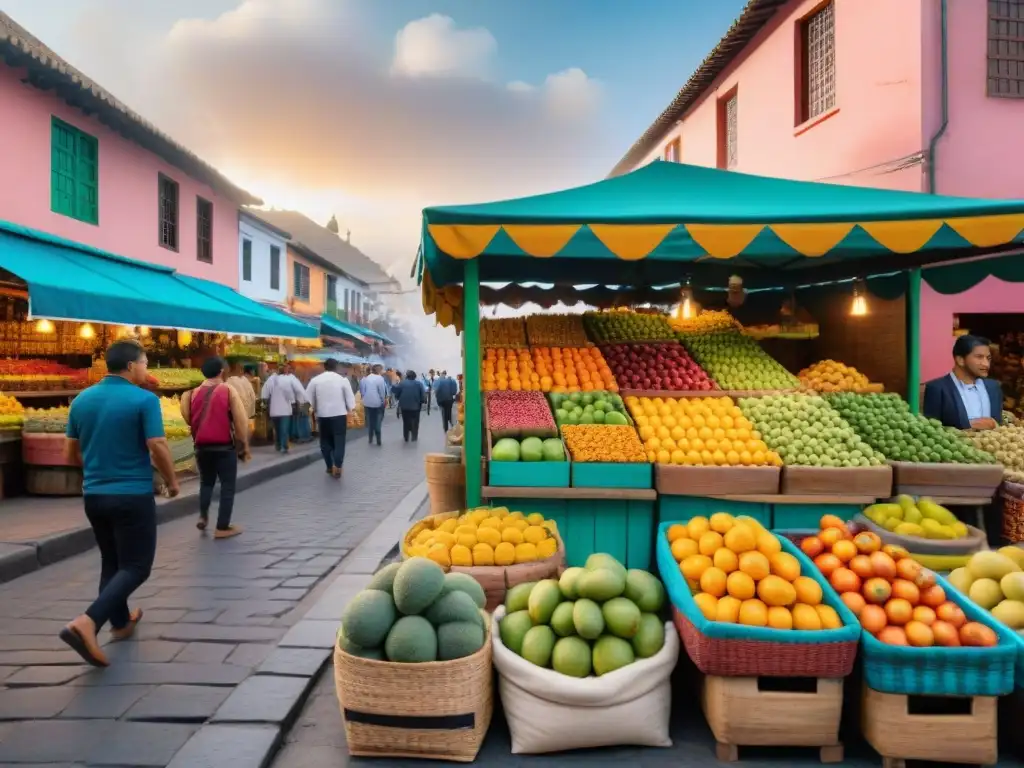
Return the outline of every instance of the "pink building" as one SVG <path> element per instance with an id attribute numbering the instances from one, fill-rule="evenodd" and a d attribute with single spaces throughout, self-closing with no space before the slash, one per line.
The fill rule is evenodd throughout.
<path id="1" fill-rule="evenodd" d="M 239 205 L 261 204 L 257 198 L 231 184 L 220 173 L 155 128 L 0 12 L 0 219 L 117 254 L 175 269 L 184 274 L 239 288 Z"/>
<path id="2" fill-rule="evenodd" d="M 753 174 L 970 197 L 1024 198 L 1024 154 L 1019 151 L 1024 114 L 1024 0 L 750 0 L 738 19 L 672 101 L 611 172 L 614 176 L 658 159 L 725 168 Z M 924 380 L 949 369 L 953 314 L 978 310 L 982 295 L 997 299 L 990 312 L 1024 311 L 1024 295 L 1016 285 L 990 278 L 966 292 L 948 297 L 925 288 L 922 297 L 921 361 Z"/>

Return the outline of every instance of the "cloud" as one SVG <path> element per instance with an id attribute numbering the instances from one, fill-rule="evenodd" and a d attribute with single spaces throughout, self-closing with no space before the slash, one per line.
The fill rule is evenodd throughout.
<path id="1" fill-rule="evenodd" d="M 477 78 L 486 79 L 493 57 L 497 50 L 497 42 L 491 32 L 485 28 L 458 29 L 452 18 L 438 14 L 433 14 L 427 17 L 412 21 L 399 31 L 395 40 L 395 52 L 391 70 L 394 75 L 417 77 L 424 76 Z"/>

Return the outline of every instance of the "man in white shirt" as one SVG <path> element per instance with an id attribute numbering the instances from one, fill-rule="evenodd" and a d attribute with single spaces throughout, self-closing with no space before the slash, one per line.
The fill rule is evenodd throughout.
<path id="1" fill-rule="evenodd" d="M 306 396 L 316 416 L 319 430 L 321 451 L 329 474 L 336 478 L 341 476 L 346 446 L 347 424 L 347 414 L 355 408 L 355 399 L 351 385 L 347 378 L 337 373 L 338 361 L 329 358 L 324 364 L 325 370 L 310 381 L 306 391 Z"/>
<path id="2" fill-rule="evenodd" d="M 297 411 L 297 406 L 305 402 L 305 392 L 297 377 L 291 371 L 290 365 L 284 364 L 279 372 L 275 372 L 268 378 L 261 391 L 261 397 L 268 402 L 269 415 L 274 425 L 276 448 L 279 452 L 288 453 L 292 417 Z"/>
<path id="3" fill-rule="evenodd" d="M 373 366 L 370 374 L 363 378 L 360 384 L 360 392 L 368 426 L 369 440 L 371 446 L 376 436 L 377 445 L 381 446 L 381 428 L 388 391 L 387 385 L 381 374 L 382 366 L 378 364 Z"/>

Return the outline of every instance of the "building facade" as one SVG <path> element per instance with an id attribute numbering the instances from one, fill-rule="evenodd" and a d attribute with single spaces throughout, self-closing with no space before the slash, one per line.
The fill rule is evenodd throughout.
<path id="1" fill-rule="evenodd" d="M 218 172 L 159 131 L 61 59 L 4 14 L 0 13 L 0 162 L 0 219 L 104 250 L 239 288 L 239 205 L 258 203 L 258 199 L 234 186 Z"/>
<path id="2" fill-rule="evenodd" d="M 243 210 L 238 216 L 238 280 L 239 290 L 242 294 L 259 301 L 285 306 L 289 295 L 287 246 L 290 234 L 260 219 L 252 213 Z"/>
<path id="3" fill-rule="evenodd" d="M 1024 0 L 896 0 L 751 0 L 741 16 L 664 112 L 618 164 L 612 174 L 625 172 L 659 158 L 762 175 L 963 196 L 1024 197 L 1024 157 L 1015 149 L 1024 113 Z"/>

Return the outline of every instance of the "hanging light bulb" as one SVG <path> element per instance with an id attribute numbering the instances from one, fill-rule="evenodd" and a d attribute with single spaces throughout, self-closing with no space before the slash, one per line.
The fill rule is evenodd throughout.
<path id="1" fill-rule="evenodd" d="M 193 335 L 191 331 L 187 330 L 179 330 L 177 333 L 177 342 L 179 347 L 187 347 L 192 343 Z"/>
<path id="2" fill-rule="evenodd" d="M 141 337 L 148 337 L 151 331 L 149 326 L 139 326 L 138 332 Z"/>
<path id="3" fill-rule="evenodd" d="M 83 339 L 91 339 L 95 338 L 95 331 L 92 325 L 88 323 L 83 323 L 79 328 L 78 335 Z"/>
<path id="4" fill-rule="evenodd" d="M 43 318 L 38 321 L 35 326 L 35 332 L 43 334 L 49 334 L 54 333 L 55 329 L 54 324 L 50 320 Z"/>
<path id="5" fill-rule="evenodd" d="M 857 280 L 854 284 L 853 298 L 851 303 L 850 316 L 864 316 L 868 314 L 868 308 L 864 288 L 863 280 Z"/>

